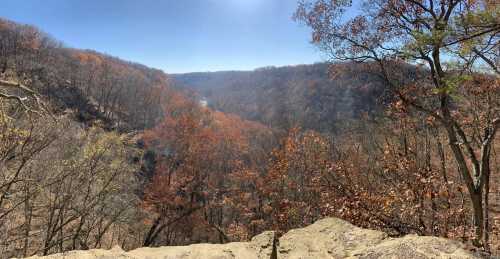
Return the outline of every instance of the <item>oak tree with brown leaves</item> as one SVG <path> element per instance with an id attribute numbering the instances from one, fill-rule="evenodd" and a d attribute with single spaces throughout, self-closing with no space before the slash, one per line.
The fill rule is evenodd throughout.
<path id="1" fill-rule="evenodd" d="M 333 60 L 367 62 L 375 67 L 377 73 L 386 81 L 388 89 L 398 96 L 401 105 L 425 114 L 438 122 L 446 131 L 449 146 L 458 165 L 459 172 L 466 184 L 473 211 L 475 234 L 474 244 L 479 247 L 484 244 L 487 231 L 485 224 L 485 200 L 488 193 L 485 189 L 489 184 L 491 149 L 500 124 L 498 106 L 489 102 L 480 121 L 476 121 L 474 126 L 478 128 L 480 133 L 472 133 L 460 116 L 461 112 L 454 97 L 457 88 L 464 87 L 470 80 L 470 76 L 480 66 L 485 65 L 490 69 L 486 76 L 493 77 L 491 94 L 498 94 L 498 56 L 500 32 L 499 7 L 497 1 L 483 0 L 396 0 L 392 1 L 376 0 L 351 1 L 347 0 L 304 0 L 300 2 L 295 18 L 313 29 L 313 42 L 330 55 Z M 394 68 L 403 62 L 419 65 L 421 73 L 409 83 L 398 80 Z M 347 11 L 357 6 L 360 11 L 352 15 Z"/>

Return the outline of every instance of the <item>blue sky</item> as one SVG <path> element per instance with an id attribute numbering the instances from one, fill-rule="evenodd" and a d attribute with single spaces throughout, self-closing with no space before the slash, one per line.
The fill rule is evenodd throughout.
<path id="1" fill-rule="evenodd" d="M 34 25 L 71 47 L 95 50 L 125 59 L 161 69 L 168 73 L 178 73 L 195 71 L 248 70 L 264 66 L 273 65 L 277 66 L 318 62 L 324 60 L 318 50 L 310 42 L 310 32 L 308 28 L 295 22 L 291 18 L 297 4 L 297 0 L 2 0 L 0 16 L 21 23 Z"/>

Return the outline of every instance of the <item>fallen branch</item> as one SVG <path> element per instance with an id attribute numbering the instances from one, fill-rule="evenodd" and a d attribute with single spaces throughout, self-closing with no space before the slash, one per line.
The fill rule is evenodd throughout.
<path id="1" fill-rule="evenodd" d="M 5 88 L 10 88 L 19 90 L 26 94 L 26 96 L 22 96 L 10 93 L 2 92 L 0 90 L 0 98 L 11 100 L 15 100 L 25 110 L 36 114 L 40 114 L 38 110 L 30 108 L 27 104 L 29 99 L 33 99 L 38 107 L 42 110 L 50 114 L 43 103 L 38 96 L 37 93 L 28 87 L 20 83 L 11 81 L 0 80 L 0 87 Z"/>

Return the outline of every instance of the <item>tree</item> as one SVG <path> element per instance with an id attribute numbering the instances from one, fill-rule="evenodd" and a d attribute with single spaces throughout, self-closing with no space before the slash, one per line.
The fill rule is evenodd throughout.
<path id="1" fill-rule="evenodd" d="M 474 245 L 481 246 L 485 241 L 485 233 L 488 229 L 485 225 L 485 188 L 489 183 L 491 149 L 500 124 L 498 106 L 489 106 L 483 117 L 475 126 L 481 128 L 481 134 L 477 136 L 467 130 L 464 122 L 456 116 L 461 112 L 454 97 L 458 89 L 471 80 L 469 75 L 482 62 L 490 66 L 490 71 L 496 71 L 497 67 L 494 60 L 498 60 L 498 50 L 500 33 L 499 8 L 495 1 L 483 0 L 472 1 L 460 0 L 437 1 L 433 0 L 398 0 L 394 1 L 376 0 L 366 0 L 357 2 L 342 0 L 302 0 L 294 17 L 313 29 L 313 42 L 330 55 L 332 60 L 366 62 L 367 66 L 375 67 L 376 71 L 385 81 L 388 87 L 399 99 L 400 104 L 427 115 L 439 122 L 446 131 L 447 138 L 460 174 L 466 184 L 473 211 L 473 219 L 475 230 Z M 413 83 L 401 81 L 395 68 L 404 61 L 422 66 L 412 78 Z M 360 11 L 353 17 L 348 15 L 355 5 L 359 3 Z M 498 85 L 498 77 L 490 73 L 488 77 L 494 77 L 493 83 Z M 473 137 L 479 137 L 477 144 Z M 497 93 L 497 87 L 491 93 Z"/>
<path id="2" fill-rule="evenodd" d="M 146 234 L 143 245 L 148 246 L 162 244 L 169 245 L 199 242 L 223 242 L 244 240 L 255 233 L 255 229 L 246 227 L 255 219 L 258 208 L 256 182 L 259 175 L 259 165 L 264 163 L 266 152 L 261 150 L 256 143 L 269 134 L 269 129 L 258 123 L 245 121 L 236 116 L 214 111 L 199 105 L 195 98 L 190 98 L 179 94 L 170 96 L 165 106 L 165 118 L 153 129 L 145 132 L 143 137 L 147 148 L 155 153 L 156 164 L 152 178 L 147 184 L 144 192 L 143 207 L 151 217 L 149 230 Z"/>
<path id="3" fill-rule="evenodd" d="M 143 225 L 135 229 L 132 224 L 139 220 L 137 191 L 136 164 L 130 163 L 130 156 L 137 156 L 138 150 L 125 144 L 126 140 L 124 136 L 94 128 L 83 130 L 76 123 L 64 118 L 54 121 L 46 117 L 18 118 L 15 122 L 4 113 L 0 114 L 0 135 L 2 142 L 0 149 L 2 167 L 0 169 L 0 228 L 2 235 L 0 246 L 3 255 L 10 257 L 30 256 L 36 254 L 47 254 L 69 250 L 105 247 L 110 248 L 115 245 L 135 247 L 139 245 L 133 240 L 142 232 Z"/>
<path id="4" fill-rule="evenodd" d="M 283 233 L 293 228 L 296 228 L 313 223 L 324 215 L 322 210 L 325 204 L 322 198 L 328 193 L 332 192 L 322 188 L 321 182 L 325 181 L 328 173 L 331 172 L 333 149 L 331 143 L 328 139 L 314 131 L 301 132 L 300 128 L 292 128 L 284 139 L 280 147 L 273 150 L 264 183 L 260 186 L 260 190 L 265 198 L 266 203 L 264 207 L 264 212 L 270 216 L 266 221 L 269 227 Z"/>
<path id="5" fill-rule="evenodd" d="M 164 121 L 151 131 L 146 133 L 145 139 L 149 147 L 155 149 L 158 155 L 158 163 L 152 180 L 147 187 L 145 192 L 144 203 L 145 209 L 156 214 L 152 224 L 144 240 L 144 245 L 149 246 L 155 243 L 163 231 L 172 231 L 171 227 L 181 222 L 180 226 L 186 226 L 186 220 L 202 209 L 206 203 L 207 195 L 205 188 L 210 171 L 214 153 L 210 151 L 210 147 L 215 146 L 215 137 L 213 131 L 207 126 L 208 120 L 207 113 L 200 110 L 194 103 L 180 95 L 173 97 L 165 108 L 167 116 Z"/>

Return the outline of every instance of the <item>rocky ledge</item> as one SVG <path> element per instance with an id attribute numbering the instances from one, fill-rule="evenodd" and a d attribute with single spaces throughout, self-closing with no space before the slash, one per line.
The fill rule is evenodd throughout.
<path id="1" fill-rule="evenodd" d="M 117 247 L 110 250 L 103 250 L 73 251 L 62 254 L 57 254 L 44 257 L 30 257 L 33 259 L 37 258 L 52 259 L 72 259 L 76 258 L 89 259 L 174 259 L 227 259 L 231 258 L 258 259 L 281 258 L 286 259 L 361 258 L 369 259 L 382 258 L 404 258 L 408 259 L 419 258 L 478 258 L 467 250 L 458 242 L 441 238 L 410 235 L 399 238 L 390 238 L 383 232 L 359 228 L 345 221 L 335 218 L 325 218 L 307 227 L 290 231 L 277 240 L 273 231 L 265 232 L 256 236 L 249 242 L 237 242 L 225 244 L 199 244 L 187 246 L 148 248 L 141 248 L 127 252 Z"/>

